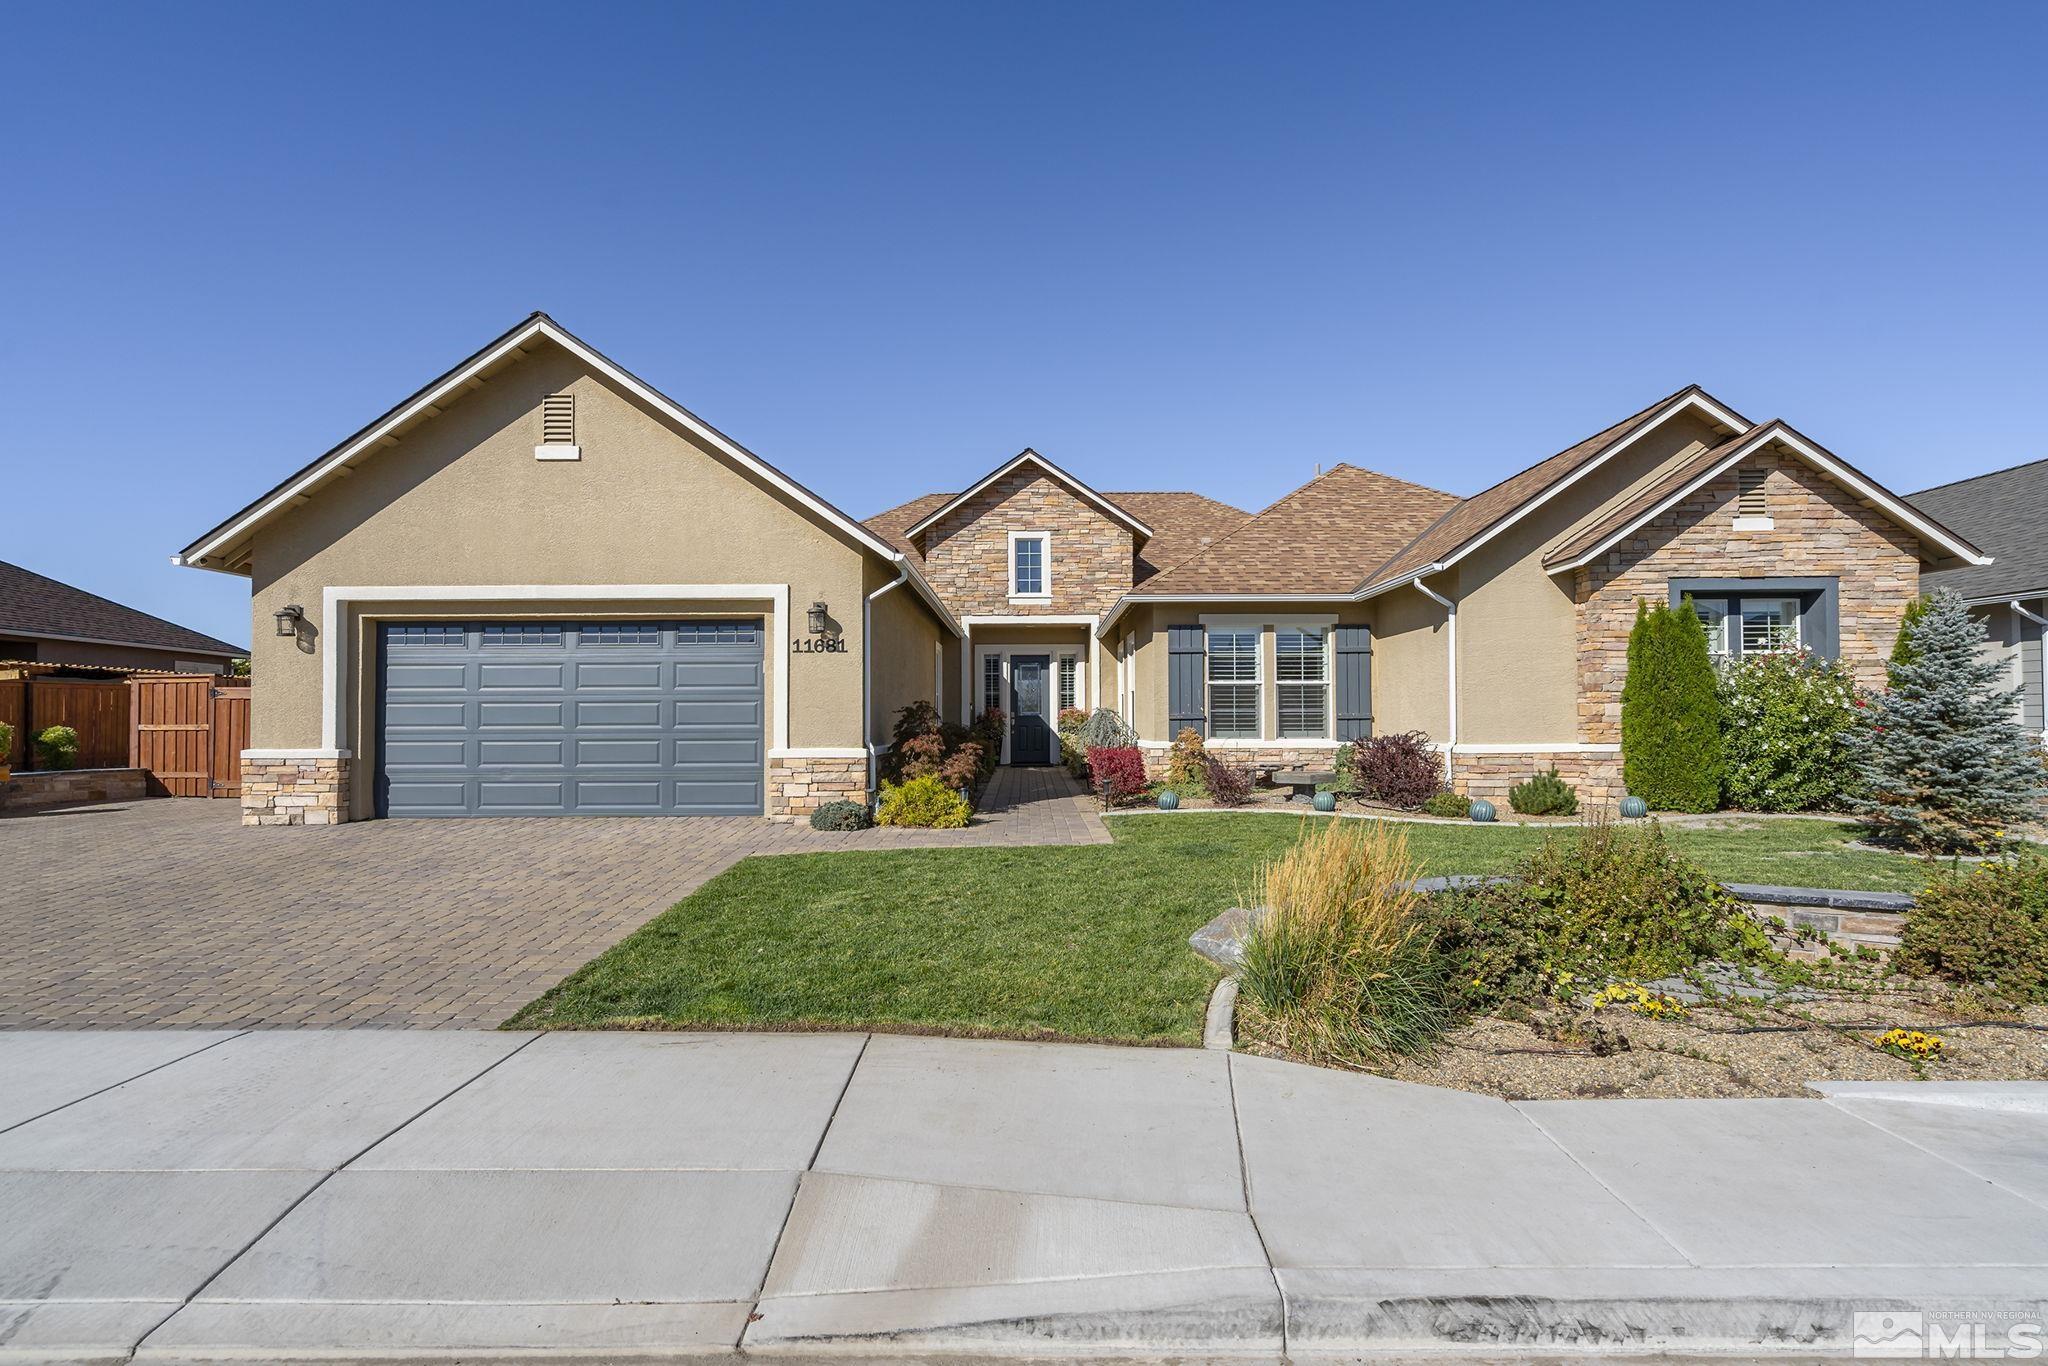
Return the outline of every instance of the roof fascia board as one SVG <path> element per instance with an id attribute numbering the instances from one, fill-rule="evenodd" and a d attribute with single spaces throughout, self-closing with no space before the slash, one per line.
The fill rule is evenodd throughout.
<path id="1" fill-rule="evenodd" d="M 1666 511 L 1769 443 L 1781 443 L 1831 478 L 1878 505 L 1885 512 L 1927 541 L 1931 541 L 1975 566 L 1993 563 L 1973 546 L 1914 512 L 1904 500 L 1861 476 L 1817 446 L 1807 442 L 1780 420 L 1773 420 L 1758 428 L 1733 452 L 1663 500 L 1622 526 L 1588 552 L 1568 563 L 1546 568 L 1553 574 L 1578 569 L 1602 555 L 1628 535 Z"/>
<path id="2" fill-rule="evenodd" d="M 968 489 L 949 500 L 903 533 L 907 540 L 921 534 L 946 514 L 1024 463 L 1034 463 L 1111 516 L 1147 539 L 1154 535 L 1152 529 L 1034 450 L 1027 448 Z"/>
<path id="3" fill-rule="evenodd" d="M 1103 616 L 1096 633 L 1100 637 L 1130 607 L 1148 604 L 1193 604 L 1249 602 L 1308 603 L 1343 603 L 1357 601 L 1362 595 L 1353 592 L 1303 594 L 1302 593 L 1259 593 L 1128 594 L 1119 598 Z"/>
<path id="4" fill-rule="evenodd" d="M 174 564 L 183 566 L 204 558 L 310 492 L 336 470 L 395 430 L 466 386 L 471 379 L 537 339 L 549 340 L 706 442 L 755 477 L 772 486 L 888 562 L 909 567 L 911 581 L 921 597 L 957 637 L 961 632 L 958 622 L 916 566 L 856 520 L 821 499 L 542 315 L 533 318 L 396 414 L 321 461 L 222 530 L 173 557 Z"/>
<path id="5" fill-rule="evenodd" d="M 1675 399 L 1662 410 L 1642 422 L 1564 478 L 1491 525 L 1438 562 L 1437 568 L 1450 567 L 1491 541 L 1688 408 L 1697 408 L 1719 423 L 1732 427 L 1739 433 L 1750 431 L 1753 426 L 1700 391 L 1690 391 Z M 1368 584 L 1360 596 L 1374 595 L 1396 584 Z"/>

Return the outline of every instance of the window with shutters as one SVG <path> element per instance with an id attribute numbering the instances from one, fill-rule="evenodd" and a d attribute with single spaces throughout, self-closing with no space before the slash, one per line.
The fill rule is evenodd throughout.
<path id="1" fill-rule="evenodd" d="M 1323 738 L 1328 736 L 1328 673 L 1325 631 L 1308 628 L 1281 628 L 1276 633 L 1276 675 L 1279 733 L 1281 738 Z"/>
<path id="2" fill-rule="evenodd" d="M 542 429 L 541 444 L 535 447 L 535 458 L 547 460 L 580 460 L 580 448 L 577 442 L 575 404 L 575 395 L 568 393 L 549 394 L 543 398 L 541 411 Z"/>
<path id="3" fill-rule="evenodd" d="M 1208 705 L 1210 733 L 1215 738 L 1259 738 L 1259 632 L 1254 629 L 1211 629 L 1206 632 Z"/>

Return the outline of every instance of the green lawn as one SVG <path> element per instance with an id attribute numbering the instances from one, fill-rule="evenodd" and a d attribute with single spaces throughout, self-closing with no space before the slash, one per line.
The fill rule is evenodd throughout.
<path id="1" fill-rule="evenodd" d="M 843 1027 L 1181 1044 L 1198 1043 L 1203 1005 L 1215 975 L 1187 946 L 1186 937 L 1220 910 L 1240 903 L 1256 863 L 1299 837 L 1300 816 L 1193 815 L 1111 818 L 1114 846 L 889 851 L 756 857 L 740 863 L 579 970 L 508 1022 L 519 1027 Z M 1827 821 L 1767 821 L 1732 830 L 1673 831 L 1673 839 L 1723 880 L 1909 891 L 1921 884 L 1921 865 L 1903 857 L 1847 849 L 1848 828 Z M 1425 874 L 1502 872 L 1543 837 L 1536 828 L 1406 825 Z"/>

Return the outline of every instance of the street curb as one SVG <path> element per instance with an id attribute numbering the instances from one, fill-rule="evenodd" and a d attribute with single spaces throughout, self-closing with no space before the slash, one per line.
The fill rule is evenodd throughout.
<path id="1" fill-rule="evenodd" d="M 1238 977 L 1234 974 L 1224 976 L 1218 983 L 1212 994 L 1206 1011 L 1203 1038 L 1203 1048 L 1210 1050 L 1230 1051 L 1234 1046 L 1234 1010 L 1239 990 Z"/>

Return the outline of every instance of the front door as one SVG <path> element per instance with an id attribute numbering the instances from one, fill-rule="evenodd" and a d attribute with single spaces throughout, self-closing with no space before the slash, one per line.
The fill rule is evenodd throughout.
<path id="1" fill-rule="evenodd" d="M 1013 656 L 1011 660 L 1011 713 L 1010 736 L 1011 760 L 1012 764 L 1046 764 L 1052 761 L 1052 742 L 1054 730 L 1050 713 L 1048 677 L 1049 656 Z"/>

